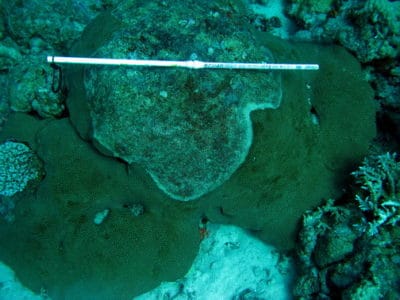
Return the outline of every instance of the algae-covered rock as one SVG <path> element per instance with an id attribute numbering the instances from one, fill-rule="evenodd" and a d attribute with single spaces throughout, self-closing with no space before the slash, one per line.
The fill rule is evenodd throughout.
<path id="1" fill-rule="evenodd" d="M 347 300 L 355 299 L 364 300 L 377 300 L 382 299 L 382 294 L 379 285 L 374 282 L 372 281 L 374 280 L 367 280 L 363 279 L 359 284 L 352 286 L 345 291 L 342 296 L 342 299 Z"/>
<path id="2" fill-rule="evenodd" d="M 52 82 L 57 74 L 54 74 L 50 65 L 43 61 L 42 56 L 36 55 L 31 55 L 33 56 L 26 57 L 23 64 L 19 64 L 10 70 L 10 78 L 8 88 L 8 96 L 11 109 L 17 112 L 30 112 L 34 111 L 41 117 L 46 118 L 59 117 L 64 111 L 64 103 L 65 97 L 60 93 L 54 93 L 52 90 Z"/>
<path id="3" fill-rule="evenodd" d="M 348 227 L 343 225 L 339 225 L 332 229 L 322 238 L 318 242 L 316 246 L 315 253 L 314 257 L 316 262 L 319 267 L 324 267 L 331 263 L 340 261 L 353 252 L 354 247 L 354 243 L 357 237 L 357 235 Z"/>
<path id="4" fill-rule="evenodd" d="M 253 72 L 226 70 L 185 70 L 114 67 L 105 66 L 86 68 L 85 85 L 90 108 L 94 139 L 105 149 L 129 163 L 138 162 L 144 165 L 158 186 L 172 198 L 185 201 L 194 199 L 214 189 L 228 179 L 244 160 L 251 144 L 252 134 L 250 112 L 255 109 L 278 108 L 281 98 L 279 73 Z M 152 2 L 145 3 L 126 1 L 113 11 L 113 16 L 127 23 L 99 48 L 92 56 L 100 57 L 174 60 L 196 60 L 232 62 L 251 62 L 274 61 L 273 56 L 265 45 L 260 44 L 247 27 L 238 11 L 223 1 L 218 4 L 199 4 L 195 1 L 165 4 Z M 190 7 L 191 15 L 186 14 Z"/>

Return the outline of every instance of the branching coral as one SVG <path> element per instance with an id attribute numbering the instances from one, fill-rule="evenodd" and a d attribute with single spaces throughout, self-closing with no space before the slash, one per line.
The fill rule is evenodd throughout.
<path id="1" fill-rule="evenodd" d="M 362 166 L 356 171 L 351 174 L 356 178 L 356 182 L 361 185 L 361 191 L 356 195 L 355 199 L 358 203 L 360 209 L 368 215 L 373 215 L 368 219 L 366 230 L 369 235 L 375 235 L 378 231 L 378 227 L 385 225 L 396 225 L 400 218 L 400 162 L 396 161 L 396 154 L 387 153 L 382 155 L 369 157 L 365 159 Z"/>

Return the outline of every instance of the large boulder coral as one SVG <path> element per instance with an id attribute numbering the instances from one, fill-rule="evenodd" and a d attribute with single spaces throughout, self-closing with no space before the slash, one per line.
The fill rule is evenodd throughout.
<path id="1" fill-rule="evenodd" d="M 281 98 L 279 73 L 234 71 L 230 70 L 214 71 L 123 68 L 106 66 L 87 68 L 85 76 L 85 87 L 90 108 L 94 140 L 114 156 L 119 157 L 129 163 L 138 162 L 144 165 L 146 169 L 160 188 L 174 199 L 183 200 L 192 200 L 214 189 L 226 181 L 243 162 L 251 145 L 252 135 L 250 112 L 255 109 L 278 108 Z M 113 17 L 127 22 L 92 55 L 99 57 L 177 60 L 198 59 L 209 61 L 256 62 L 275 60 L 266 45 L 261 45 L 242 21 L 235 7 L 230 7 L 222 1 L 221 5 L 207 4 L 198 4 L 194 1 L 183 4 L 134 3 L 127 1 L 113 11 Z M 190 6 L 193 16 L 186 15 Z M 158 25 L 162 19 L 163 27 Z"/>
<path id="2" fill-rule="evenodd" d="M 218 223 L 228 222 L 255 229 L 268 241 L 287 248 L 293 244 L 292 239 L 297 222 L 304 210 L 319 203 L 323 197 L 336 196 L 341 189 L 344 175 L 350 172 L 350 167 L 360 161 L 365 155 L 370 141 L 375 135 L 375 107 L 372 90 L 366 81 L 359 64 L 350 54 L 340 47 L 319 46 L 307 44 L 291 43 L 259 33 L 253 33 L 256 39 L 268 47 L 278 61 L 291 62 L 308 62 L 319 63 L 321 67 L 318 72 L 279 72 L 282 79 L 282 100 L 279 109 L 254 110 L 251 114 L 254 137 L 247 158 L 235 173 L 220 187 L 202 196 L 200 205 L 204 213 Z M 94 141 L 98 148 L 107 154 L 113 154 L 93 138 L 93 114 L 99 113 L 90 104 L 84 82 L 90 78 L 85 67 L 74 66 L 69 68 L 67 75 L 69 91 L 67 102 L 71 122 L 83 138 Z M 71 51 L 71 56 L 91 55 L 112 39 L 114 33 L 121 29 L 121 20 L 109 15 L 102 15 L 89 25 L 81 39 Z M 194 102 L 187 105 L 186 110 L 189 116 L 200 107 Z M 199 70 L 184 70 L 194 76 L 204 76 L 207 72 Z M 163 101 L 165 94 L 158 91 L 148 103 L 156 100 Z M 195 78 L 202 88 L 197 92 L 206 93 L 207 82 Z M 152 140 L 147 146 L 150 154 L 159 151 Z M 189 85 L 184 89 L 189 93 L 195 94 L 196 89 Z M 126 72 L 145 72 L 141 69 L 126 68 Z M 148 70 L 149 74 L 168 71 L 166 68 L 161 70 Z M 116 114 L 126 113 L 122 107 L 116 107 Z M 166 134 L 170 128 L 178 125 L 172 123 L 163 129 Z M 147 93 L 138 93 L 138 99 L 149 97 Z M 199 126 L 207 127 L 213 122 L 200 122 Z M 132 163 L 130 168 L 132 172 L 137 168 L 137 163 Z M 95 86 L 99 90 L 108 88 L 105 82 L 105 87 L 101 85 Z M 254 88 L 255 92 L 261 88 L 250 85 L 247 89 Z M 238 10 L 244 19 L 246 11 Z M 203 114 L 204 118 L 209 117 L 213 121 L 212 115 Z M 187 39 L 187 34 L 182 34 L 181 40 Z M 117 137 L 120 133 L 118 127 L 114 133 Z M 268 79 L 269 73 L 261 72 Z M 150 35 L 146 38 L 153 41 L 153 37 Z M 180 86 L 172 84 L 172 89 Z M 232 103 L 230 110 L 237 104 Z M 159 130 L 155 125 L 152 130 Z M 173 136 L 167 143 L 172 143 Z M 180 159 L 173 164 L 180 164 Z M 207 15 L 206 11 L 200 15 Z"/>

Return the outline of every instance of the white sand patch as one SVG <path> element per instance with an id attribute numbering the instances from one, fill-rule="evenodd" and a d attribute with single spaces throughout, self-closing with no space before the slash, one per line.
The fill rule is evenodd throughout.
<path id="1" fill-rule="evenodd" d="M 11 300 L 15 299 L 22 300 L 45 300 L 45 299 L 49 300 L 50 298 L 40 295 L 34 293 L 20 283 L 12 269 L 11 269 L 6 265 L 0 261 L 0 300 Z"/>
<path id="2" fill-rule="evenodd" d="M 214 225 L 210 224 L 207 226 L 208 236 L 201 242 L 199 253 L 195 259 L 192 266 L 185 277 L 174 282 L 165 282 L 155 289 L 133 299 L 140 300 L 163 299 L 205 299 L 209 300 L 226 299 L 271 299 L 284 300 L 292 298 L 290 290 L 293 273 L 293 268 L 289 259 L 282 259 L 281 255 L 272 247 L 251 236 L 244 230 L 238 227 L 230 225 Z"/>

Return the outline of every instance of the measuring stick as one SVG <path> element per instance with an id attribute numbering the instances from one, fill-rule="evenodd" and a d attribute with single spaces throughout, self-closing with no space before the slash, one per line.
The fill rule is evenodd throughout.
<path id="1" fill-rule="evenodd" d="M 98 58 L 74 57 L 51 56 L 47 56 L 47 63 L 72 64 L 106 65 L 127 66 L 160 67 L 175 67 L 195 69 L 230 69 L 265 70 L 319 70 L 319 65 L 317 64 L 268 63 L 247 63 L 225 62 L 204 62 L 196 60 L 182 61 L 152 60 L 124 59 Z"/>

